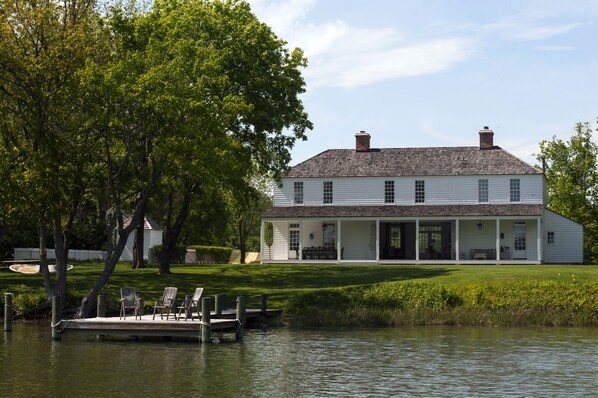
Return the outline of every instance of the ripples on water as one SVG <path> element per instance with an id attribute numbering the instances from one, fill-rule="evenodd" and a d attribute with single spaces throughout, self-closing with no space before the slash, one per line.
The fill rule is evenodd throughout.
<path id="1" fill-rule="evenodd" d="M 263 332 L 250 332 L 242 344 L 200 345 L 196 342 L 175 342 L 112 340 L 97 341 L 92 337 L 65 336 L 63 341 L 51 342 L 49 327 L 35 324 L 15 324 L 13 333 L 3 335 L 0 347 L 0 396 L 5 397 L 252 397 L 478 397 L 482 396 L 539 397 L 598 396 L 598 329 L 562 329 L 419 328 L 399 329 L 298 331 L 279 329 Z"/>

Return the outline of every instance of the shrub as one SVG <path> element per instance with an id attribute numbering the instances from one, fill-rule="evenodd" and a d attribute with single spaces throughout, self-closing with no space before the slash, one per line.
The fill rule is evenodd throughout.
<path id="1" fill-rule="evenodd" d="M 173 263 L 177 264 L 181 264 L 185 263 L 185 258 L 187 250 L 187 246 L 177 244 L 176 246 L 174 260 L 173 258 Z M 155 245 L 150 248 L 150 250 L 155 257 L 160 261 L 162 255 L 163 249 L 163 245 Z"/>
<path id="2" fill-rule="evenodd" d="M 44 289 L 42 288 L 34 288 L 23 285 L 17 285 L 3 291 L 13 293 L 13 311 L 14 311 L 23 315 L 30 315 L 35 313 L 39 306 L 47 301 Z M 4 304 L 4 294 L 2 294 L 2 304 Z"/>
<path id="3" fill-rule="evenodd" d="M 234 249 L 229 247 L 207 246 L 189 246 L 189 249 L 194 249 L 196 252 L 196 262 L 202 264 L 225 264 L 229 263 L 232 253 Z"/>

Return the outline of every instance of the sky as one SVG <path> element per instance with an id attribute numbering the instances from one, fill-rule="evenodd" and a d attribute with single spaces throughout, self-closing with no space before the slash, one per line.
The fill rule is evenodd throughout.
<path id="1" fill-rule="evenodd" d="M 329 148 L 354 148 L 356 132 L 363 130 L 370 134 L 372 147 L 478 146 L 479 130 L 488 125 L 494 132 L 494 143 L 531 164 L 536 164 L 535 156 L 539 151 L 539 142 L 556 136 L 566 140 L 573 135 L 576 122 L 591 122 L 595 128 L 598 115 L 598 0 L 452 0 L 248 0 L 254 13 L 292 48 L 299 47 L 305 52 L 309 64 L 303 72 L 307 92 L 301 98 L 314 126 L 306 142 L 298 142 L 292 151 L 292 166 Z"/>

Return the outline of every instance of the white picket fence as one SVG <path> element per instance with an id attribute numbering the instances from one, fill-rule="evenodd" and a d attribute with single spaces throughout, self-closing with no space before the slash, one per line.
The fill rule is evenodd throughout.
<path id="1" fill-rule="evenodd" d="M 72 260 L 82 261 L 89 260 L 105 260 L 107 254 L 105 251 L 97 250 L 75 250 L 71 249 L 69 252 L 68 258 Z M 35 260 L 39 259 L 39 248 L 15 248 L 14 253 L 14 260 Z M 47 249 L 47 255 L 48 259 L 54 259 L 56 258 L 54 249 Z"/>

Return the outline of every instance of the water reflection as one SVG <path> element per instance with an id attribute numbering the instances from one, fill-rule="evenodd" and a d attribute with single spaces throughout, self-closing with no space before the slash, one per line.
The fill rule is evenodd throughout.
<path id="1" fill-rule="evenodd" d="M 97 341 L 94 337 L 65 337 L 63 341 L 52 342 L 48 325 L 16 323 L 12 334 L 4 335 L 1 342 L 0 365 L 3 370 L 0 395 L 9 397 L 140 396 L 152 397 L 175 396 L 216 397 L 310 397 L 497 396 L 594 396 L 598 388 L 598 329 L 556 329 L 424 328 L 402 329 L 297 331 L 282 329 L 265 332 L 250 332 L 242 344 L 201 345 L 197 342 L 112 340 Z"/>

